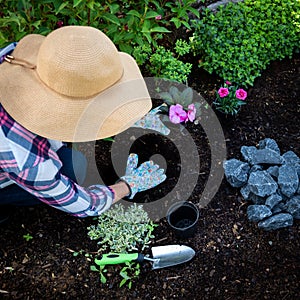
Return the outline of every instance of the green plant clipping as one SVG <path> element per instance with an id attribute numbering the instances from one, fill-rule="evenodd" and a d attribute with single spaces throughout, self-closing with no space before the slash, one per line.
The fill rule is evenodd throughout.
<path id="1" fill-rule="evenodd" d="M 215 72 L 222 78 L 236 83 L 240 86 L 252 86 L 255 80 L 272 60 L 281 59 L 285 57 L 291 57 L 294 51 L 300 47 L 300 1 L 290 0 L 266 0 L 256 1 L 247 0 L 236 4 L 230 3 L 224 7 L 220 6 L 216 14 L 207 9 L 203 13 L 202 17 L 198 20 L 193 22 L 193 27 L 195 31 L 190 41 L 194 54 L 200 55 L 201 59 L 200 65 L 210 73 Z"/>
<path id="2" fill-rule="evenodd" d="M 120 253 L 127 253 L 134 250 L 139 250 L 141 251 L 148 247 L 154 237 L 152 233 L 156 225 L 150 219 L 146 211 L 144 210 L 142 205 L 138 205 L 135 203 L 126 209 L 125 209 L 123 205 L 119 204 L 114 205 L 111 209 L 97 217 L 97 224 L 88 227 L 88 235 L 91 240 L 98 240 L 97 244 L 99 245 L 99 252 L 108 251 Z"/>

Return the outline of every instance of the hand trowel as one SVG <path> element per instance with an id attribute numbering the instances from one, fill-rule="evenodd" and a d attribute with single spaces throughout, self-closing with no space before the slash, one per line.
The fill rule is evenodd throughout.
<path id="1" fill-rule="evenodd" d="M 152 269 L 158 269 L 172 266 L 187 262 L 193 258 L 196 252 L 191 248 L 187 246 L 183 245 L 166 245 L 164 246 L 157 246 L 151 248 L 152 254 L 152 258 L 151 258 L 140 253 L 134 253 L 126 254 L 114 253 L 104 254 L 96 260 L 95 258 L 95 263 L 100 266 L 130 262 L 135 261 L 140 263 L 146 260 L 152 262 Z"/>

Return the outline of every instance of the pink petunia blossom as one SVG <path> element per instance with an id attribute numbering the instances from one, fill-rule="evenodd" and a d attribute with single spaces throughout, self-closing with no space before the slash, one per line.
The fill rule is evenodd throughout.
<path id="1" fill-rule="evenodd" d="M 236 98 L 240 99 L 241 100 L 245 100 L 247 96 L 247 92 L 246 91 L 242 89 L 238 89 L 237 91 L 236 89 Z"/>
<path id="2" fill-rule="evenodd" d="M 227 80 L 225 81 L 226 85 L 231 85 L 231 82 Z"/>
<path id="3" fill-rule="evenodd" d="M 178 124 L 186 120 L 187 118 L 187 112 L 183 109 L 182 105 L 178 104 L 174 105 L 171 105 L 169 111 L 169 118 L 172 123 L 177 124 Z"/>
<path id="4" fill-rule="evenodd" d="M 154 18 L 157 20 L 161 20 L 162 18 L 162 16 L 160 15 L 158 15 Z"/>
<path id="5" fill-rule="evenodd" d="M 228 88 L 225 88 L 221 87 L 218 91 L 218 93 L 221 98 L 226 97 L 229 93 L 229 92 Z"/>
<path id="6" fill-rule="evenodd" d="M 194 104 L 193 103 L 189 105 L 188 108 L 186 123 L 188 119 L 189 120 L 192 122 L 195 120 L 196 113 L 196 109 Z"/>

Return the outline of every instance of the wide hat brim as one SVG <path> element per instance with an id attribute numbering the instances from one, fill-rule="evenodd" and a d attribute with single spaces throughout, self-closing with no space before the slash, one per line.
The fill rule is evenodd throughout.
<path id="1" fill-rule="evenodd" d="M 65 96 L 54 91 L 45 85 L 40 79 L 36 70 L 19 65 L 5 62 L 0 65 L 0 102 L 8 113 L 19 123 L 31 132 L 47 138 L 69 142 L 80 142 L 97 140 L 113 136 L 127 129 L 146 114 L 150 110 L 152 105 L 148 90 L 136 61 L 130 55 L 118 51 L 123 67 L 123 75 L 116 83 L 98 94 L 88 98 L 74 98 Z M 18 44 L 12 55 L 19 57 L 35 65 L 39 49 L 45 37 L 41 35 L 33 34 L 27 36 L 26 41 Z M 28 57 L 23 57 L 26 52 Z"/>

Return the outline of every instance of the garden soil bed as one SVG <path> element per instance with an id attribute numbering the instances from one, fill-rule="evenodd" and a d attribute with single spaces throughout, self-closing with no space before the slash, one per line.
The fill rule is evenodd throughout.
<path id="1" fill-rule="evenodd" d="M 241 197 L 238 189 L 233 188 L 223 179 L 221 185 L 213 199 L 207 206 L 200 208 L 200 219 L 197 225 L 196 236 L 187 240 L 178 240 L 163 217 L 158 222 L 159 226 L 155 230 L 154 245 L 179 244 L 187 244 L 196 250 L 196 255 L 190 262 L 174 267 L 151 271 L 148 264 L 142 266 L 140 277 L 134 281 L 131 289 L 118 287 L 120 280 L 117 269 L 110 268 L 107 284 L 100 284 L 98 273 L 90 271 L 91 260 L 83 254 L 97 250 L 96 242 L 89 239 L 87 235 L 87 227 L 93 222 L 90 218 L 82 219 L 74 218 L 52 208 L 43 205 L 31 208 L 21 208 L 16 211 L 9 223 L 0 227 L 0 298 L 7 299 L 222 299 L 288 299 L 295 300 L 300 298 L 300 224 L 299 220 L 291 227 L 269 232 L 258 229 L 256 224 L 248 221 L 246 214 L 247 204 Z M 291 150 L 300 155 L 299 117 L 300 107 L 300 54 L 295 54 L 293 58 L 272 62 L 249 90 L 247 104 L 235 118 L 220 118 L 226 141 L 227 158 L 240 158 L 240 146 L 245 145 L 255 145 L 262 139 L 268 137 L 276 140 L 282 152 Z M 169 144 L 168 139 L 153 134 L 135 143 L 132 150 L 147 158 L 157 152 L 165 156 L 168 166 L 167 173 L 168 179 L 160 188 L 159 193 L 172 190 L 178 174 L 178 154 L 174 145 Z M 201 162 L 198 182 L 189 199 L 196 204 L 208 178 L 210 166 L 210 150 L 205 133 L 199 125 L 190 124 L 186 126 L 197 146 Z M 211 104 L 216 90 L 221 82 L 219 78 L 195 67 L 189 81 L 192 88 L 200 93 Z M 96 144 L 96 161 L 100 171 L 107 174 L 108 180 L 112 180 L 115 175 L 108 172 L 111 164 L 109 153 L 111 143 L 102 141 Z M 154 190 L 138 200 L 155 201 L 155 196 L 158 192 Z M 79 145 L 88 155 L 91 144 Z M 27 241 L 22 237 L 29 233 L 33 238 Z M 71 251 L 84 252 L 75 257 Z"/>

